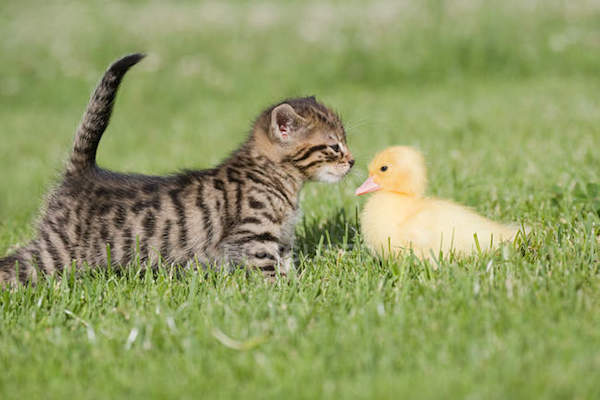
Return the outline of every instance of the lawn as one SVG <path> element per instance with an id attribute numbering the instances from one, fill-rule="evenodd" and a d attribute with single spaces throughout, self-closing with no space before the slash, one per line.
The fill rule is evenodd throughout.
<path id="1" fill-rule="evenodd" d="M 600 332 L 600 6 L 594 1 L 486 1 L 264 2 L 54 2 L 4 0 L 0 6 L 0 255 L 28 240 L 45 192 L 56 182 L 92 88 L 109 62 L 128 52 L 145 51 L 150 56 L 127 75 L 118 98 L 114 117 L 100 147 L 99 164 L 117 170 L 161 174 L 184 168 L 204 168 L 215 164 L 242 142 L 254 117 L 265 107 L 285 97 L 312 94 L 341 113 L 357 164 L 350 176 L 338 185 L 308 184 L 302 194 L 303 220 L 297 229 L 297 275 L 272 285 L 258 276 L 201 274 L 141 276 L 134 266 L 127 274 L 89 273 L 0 293 L 0 398 L 96 399 L 101 398 L 469 398 L 474 399 L 599 398 Z M 375 152 L 395 143 L 415 145 L 425 153 L 429 169 L 430 195 L 454 199 L 494 219 L 524 223 L 533 229 L 526 243 L 492 253 L 431 263 L 407 259 L 376 260 L 363 246 L 356 216 L 365 200 L 352 194 L 366 176 L 366 165 Z"/>

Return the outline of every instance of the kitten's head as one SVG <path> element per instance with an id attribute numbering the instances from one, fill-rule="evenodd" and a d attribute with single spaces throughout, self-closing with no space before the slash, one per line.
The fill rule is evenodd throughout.
<path id="1" fill-rule="evenodd" d="M 314 97 L 306 97 L 287 100 L 265 111 L 257 121 L 257 127 L 266 134 L 268 140 L 269 152 L 282 162 L 292 164 L 306 179 L 327 182 L 337 182 L 348 173 L 354 164 L 354 160 L 347 146 L 344 127 L 339 117 L 332 110 L 317 102 Z"/>

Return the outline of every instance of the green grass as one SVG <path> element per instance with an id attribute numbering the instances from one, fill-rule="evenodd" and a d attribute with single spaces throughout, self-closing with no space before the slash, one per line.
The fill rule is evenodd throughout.
<path id="1" fill-rule="evenodd" d="M 352 2 L 182 2 L 40 2 L 4 1 L 0 7 L 0 255 L 28 240 L 45 191 L 55 183 L 91 89 L 109 62 L 128 51 L 147 51 L 150 57 L 126 76 L 113 120 L 98 154 L 102 165 L 119 170 L 154 173 L 214 165 L 242 141 L 254 116 L 265 106 L 288 96 L 313 94 L 339 111 L 346 123 L 350 147 L 358 161 L 356 170 L 340 185 L 309 184 L 303 194 L 304 221 L 298 228 L 298 277 L 272 285 L 255 276 L 185 274 L 140 277 L 134 269 L 122 276 L 107 271 L 0 293 L 0 398 L 341 398 L 599 398 L 597 379 L 600 366 L 600 78 L 600 9 L 594 2 L 516 1 L 503 2 L 465 1 Z M 353 189 L 366 177 L 366 164 L 376 151 L 393 144 L 416 145 L 427 155 L 432 195 L 455 199 L 496 220 L 521 222 L 533 228 L 526 246 L 434 264 L 423 264 L 411 259 L 378 261 L 367 253 L 361 241 L 356 215 L 365 199 L 353 197 Z"/>

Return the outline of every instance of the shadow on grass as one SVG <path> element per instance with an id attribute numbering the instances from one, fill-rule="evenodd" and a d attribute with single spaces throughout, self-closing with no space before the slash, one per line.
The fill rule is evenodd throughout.
<path id="1" fill-rule="evenodd" d="M 343 208 L 338 208 L 335 212 L 325 219 L 320 218 L 316 218 L 309 221 L 304 218 L 298 231 L 296 243 L 296 252 L 300 252 L 305 256 L 312 258 L 320 254 L 324 249 L 331 248 L 339 248 L 345 250 L 351 249 L 359 239 L 358 213 L 358 209 L 355 209 L 353 215 L 349 215 L 348 211 Z"/>

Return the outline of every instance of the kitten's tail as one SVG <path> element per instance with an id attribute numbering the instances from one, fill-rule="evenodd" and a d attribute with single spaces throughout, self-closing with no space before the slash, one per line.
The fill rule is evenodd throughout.
<path id="1" fill-rule="evenodd" d="M 123 77 L 127 71 L 146 56 L 143 54 L 137 53 L 123 57 L 112 64 L 107 70 L 92 95 L 84 115 L 76 133 L 72 153 L 67 166 L 67 173 L 74 174 L 95 166 L 97 148 L 103 133 L 108 125 L 117 91 Z"/>

